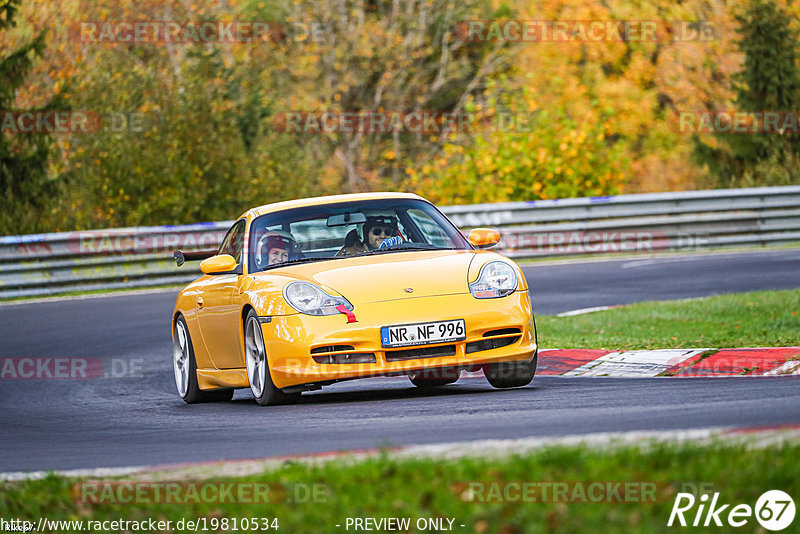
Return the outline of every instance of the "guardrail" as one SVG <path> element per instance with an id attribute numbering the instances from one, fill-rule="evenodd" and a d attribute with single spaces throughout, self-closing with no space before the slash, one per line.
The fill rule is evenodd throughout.
<path id="1" fill-rule="evenodd" d="M 751 246 L 800 242 L 800 186 L 642 194 L 442 207 L 442 211 L 462 230 L 482 226 L 500 227 L 503 235 L 498 251 L 510 257 L 519 258 L 710 249 L 734 246 Z M 175 266 L 171 256 L 174 249 L 199 250 L 216 247 L 233 221 L 175 226 L 160 226 L 0 237 L 0 298 L 57 294 L 65 292 L 179 284 L 194 280 L 200 272 L 196 265 Z"/>

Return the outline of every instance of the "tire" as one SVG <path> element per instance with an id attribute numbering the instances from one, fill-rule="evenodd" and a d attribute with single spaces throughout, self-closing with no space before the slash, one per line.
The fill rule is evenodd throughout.
<path id="1" fill-rule="evenodd" d="M 528 385 L 533 379 L 536 371 L 538 356 L 538 348 L 530 362 L 504 362 L 487 365 L 484 369 L 484 373 L 487 379 L 492 386 L 500 389 L 520 387 Z"/>
<path id="2" fill-rule="evenodd" d="M 248 379 L 251 391 L 257 403 L 262 406 L 295 403 L 300 397 L 300 393 L 287 394 L 274 385 L 271 376 L 260 323 L 254 310 L 250 310 L 245 320 L 244 329 L 244 350 Z"/>
<path id="3" fill-rule="evenodd" d="M 414 386 L 422 388 L 438 387 L 454 383 L 460 378 L 460 370 L 456 368 L 436 368 L 434 369 L 426 369 L 409 374 L 409 378 Z"/>
<path id="4" fill-rule="evenodd" d="M 230 401 L 233 397 L 234 389 L 200 390 L 198 386 L 196 361 L 191 338 L 184 318 L 180 315 L 175 322 L 173 345 L 173 365 L 176 387 L 181 398 L 188 404 L 204 402 Z"/>

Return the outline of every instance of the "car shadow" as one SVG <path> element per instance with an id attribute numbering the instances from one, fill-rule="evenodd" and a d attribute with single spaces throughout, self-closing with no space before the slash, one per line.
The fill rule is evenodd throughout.
<path id="1" fill-rule="evenodd" d="M 525 387 L 506 390 L 498 390 L 485 383 L 479 384 L 455 384 L 431 388 L 420 388 L 413 386 L 406 386 L 378 387 L 372 388 L 361 386 L 357 389 L 333 391 L 323 389 L 319 391 L 305 392 L 294 405 L 315 405 L 363 403 L 385 401 L 419 399 L 445 397 L 453 398 L 462 396 L 505 393 L 537 388 L 534 384 Z M 246 393 L 237 395 L 233 402 L 245 404 L 254 402 L 247 389 Z"/>

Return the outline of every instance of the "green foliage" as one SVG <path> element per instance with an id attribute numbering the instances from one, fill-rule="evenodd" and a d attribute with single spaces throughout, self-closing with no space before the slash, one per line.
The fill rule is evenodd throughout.
<path id="1" fill-rule="evenodd" d="M 741 37 L 739 48 L 744 55 L 744 69 L 734 77 L 737 110 L 756 112 L 791 112 L 796 114 L 800 108 L 800 68 L 798 64 L 798 32 L 791 27 L 791 15 L 773 0 L 751 0 L 744 13 L 736 16 Z M 695 157 L 700 162 L 708 165 L 719 187 L 728 187 L 746 185 L 778 185 L 800 182 L 800 172 L 797 168 L 797 159 L 800 155 L 800 136 L 796 133 L 779 134 L 774 133 L 717 134 L 718 146 L 712 147 L 696 139 Z"/>
<path id="2" fill-rule="evenodd" d="M 443 203 L 488 202 L 698 188 L 708 167 L 716 185 L 774 185 L 799 182 L 800 136 L 760 135 L 719 136 L 712 145 L 695 141 L 670 127 L 677 110 L 724 109 L 734 94 L 726 81 L 745 66 L 735 84 L 740 109 L 798 109 L 796 34 L 791 29 L 800 9 L 788 3 L 785 11 L 766 0 L 756 0 L 740 18 L 742 54 L 736 53 L 734 18 L 742 0 L 720 6 L 708 0 L 623 2 L 546 0 L 361 2 L 354 0 L 239 0 L 235 2 L 185 2 L 181 0 L 116 0 L 112 3 L 73 0 L 45 3 L 0 0 L 0 104 L 28 109 L 44 106 L 99 112 L 108 118 L 141 114 L 141 129 L 107 127 L 96 133 L 51 136 L 1 135 L 3 210 L 0 214 L 0 234 L 231 219 L 250 206 L 291 198 L 368 190 L 409 190 Z M 540 42 L 466 41 L 458 35 L 459 22 L 494 19 L 561 20 L 710 20 L 716 33 L 711 41 Z M 267 43 L 87 43 L 68 36 L 62 22 L 66 20 L 172 20 L 273 21 L 282 25 Z M 315 133 L 284 133 L 280 118 L 289 112 L 470 113 L 475 126 L 467 132 L 444 134 L 352 130 Z M 703 166 L 695 165 L 688 156 L 694 150 Z"/>
<path id="3" fill-rule="evenodd" d="M 45 136 L 36 133 L 24 134 L 0 133 L 0 194 L 3 198 L 3 208 L 0 212 L 0 234 L 39 231 L 43 226 L 40 219 L 42 211 L 55 191 L 54 185 L 47 172 L 48 157 L 50 153 L 50 140 Z M 45 35 L 40 33 L 31 40 L 4 57 L 0 56 L 0 111 L 12 111 L 15 103 L 17 90 L 22 86 L 37 57 L 41 56 L 45 48 Z M 16 26 L 15 17 L 21 0 L 6 0 L 0 3 L 0 31 L 6 31 Z M 54 100 L 39 110 L 53 109 L 59 105 L 59 100 Z"/>
<path id="4" fill-rule="evenodd" d="M 474 133 L 450 134 L 438 158 L 424 165 L 419 173 L 410 165 L 408 188 L 428 191 L 433 200 L 447 204 L 526 200 L 616 194 L 623 181 L 629 164 L 618 141 L 606 137 L 607 122 L 613 113 L 599 109 L 578 120 L 561 109 L 539 109 L 529 88 L 509 90 L 498 99 L 490 98 L 483 104 L 468 103 L 466 110 L 475 113 Z"/>
<path id="5" fill-rule="evenodd" d="M 509 12 L 505 9 L 494 10 L 486 0 L 455 2 L 451 0 L 413 0 L 399 4 L 386 2 L 366 3 L 339 1 L 321 4 L 313 1 L 297 1 L 291 9 L 285 8 L 291 19 L 300 21 L 310 29 L 307 39 L 286 39 L 266 59 L 256 51 L 251 64 L 259 62 L 270 66 L 264 72 L 273 82 L 277 111 L 357 112 L 362 113 L 431 111 L 444 113 L 462 109 L 468 97 L 482 90 L 489 78 L 509 68 L 504 62 L 507 45 L 503 43 L 470 42 L 458 38 L 453 30 L 460 21 L 498 17 Z M 337 192 L 352 192 L 376 189 L 397 189 L 404 178 L 402 162 L 405 158 L 430 157 L 440 145 L 423 134 L 344 129 L 321 134 L 309 133 L 294 134 L 296 142 L 312 147 L 318 163 L 330 177 L 324 185 Z M 256 7 L 260 2 L 252 1 L 247 9 L 257 18 L 275 17 L 273 6 Z"/>
<path id="6" fill-rule="evenodd" d="M 429 110 L 446 111 L 463 107 L 466 97 L 483 89 L 488 77 L 501 70 L 504 45 L 467 42 L 456 38 L 451 31 L 460 20 L 497 16 L 488 1 L 454 2 L 447 0 L 407 2 L 401 11 L 393 4 L 340 1 L 324 6 L 312 1 L 284 2 L 249 1 L 228 5 L 187 6 L 177 2 L 120 2 L 117 9 L 136 8 L 137 17 L 146 20 L 267 20 L 283 22 L 287 33 L 273 42 L 181 44 L 147 43 L 84 44 L 71 60 L 77 70 L 62 93 L 73 108 L 100 112 L 106 120 L 102 131 L 65 137 L 61 146 L 63 156 L 55 172 L 62 185 L 59 198 L 63 209 L 52 214 L 50 230 L 191 222 L 228 219 L 253 206 L 290 198 L 375 189 L 397 189 L 405 177 L 400 158 L 428 156 L 440 146 L 418 135 L 343 130 L 327 134 L 284 133 L 274 125 L 286 111 L 364 112 Z M 85 19 L 100 20 L 109 15 L 104 8 L 84 1 Z M 113 129 L 109 119 L 134 116 L 142 128 Z"/>
<path id="7" fill-rule="evenodd" d="M 129 46 L 97 46 L 89 51 L 89 72 L 76 80 L 67 95 L 76 108 L 102 110 L 106 120 L 121 114 L 138 121 L 116 132 L 108 120 L 101 132 L 72 138 L 63 175 L 69 185 L 64 192 L 65 203 L 70 207 L 60 225 L 80 228 L 192 222 L 231 219 L 250 207 L 288 198 L 313 195 L 316 182 L 303 147 L 270 131 L 265 122 L 271 108 L 267 88 L 259 85 L 257 73 L 244 68 L 222 45 L 170 47 L 144 43 Z"/>

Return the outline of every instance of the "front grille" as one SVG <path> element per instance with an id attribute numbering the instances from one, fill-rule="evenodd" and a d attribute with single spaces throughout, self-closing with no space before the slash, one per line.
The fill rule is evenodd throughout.
<path id="1" fill-rule="evenodd" d="M 445 345 L 443 346 L 416 348 L 387 351 L 385 354 L 386 361 L 398 361 L 421 358 L 452 356 L 456 353 L 456 345 Z"/>

